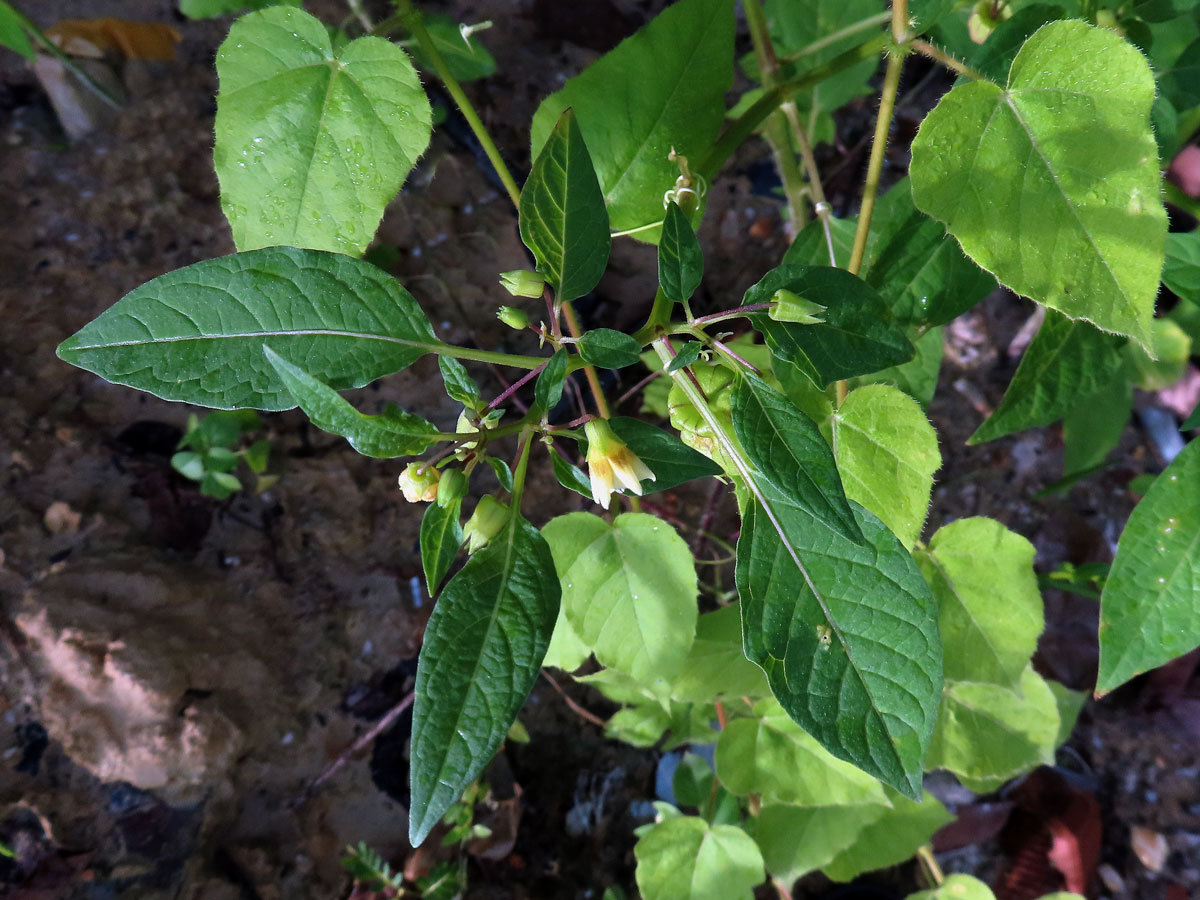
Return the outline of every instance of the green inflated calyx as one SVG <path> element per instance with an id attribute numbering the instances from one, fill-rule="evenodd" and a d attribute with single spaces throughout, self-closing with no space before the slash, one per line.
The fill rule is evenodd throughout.
<path id="1" fill-rule="evenodd" d="M 823 317 L 826 307 L 799 296 L 792 292 L 785 289 L 779 289 L 773 296 L 774 305 L 769 311 L 770 318 L 776 321 L 808 325 L 821 324 L 825 321 Z"/>
<path id="2" fill-rule="evenodd" d="M 536 272 L 529 270 L 514 270 L 500 274 L 500 284 L 513 296 L 533 299 L 541 296 L 545 289 L 546 282 L 544 277 Z"/>
<path id="3" fill-rule="evenodd" d="M 467 542 L 468 553 L 473 554 L 484 547 L 498 534 L 508 521 L 510 514 L 510 509 L 490 495 L 485 495 L 481 500 L 463 528 L 463 535 Z"/>
<path id="4" fill-rule="evenodd" d="M 530 325 L 530 317 L 528 313 L 523 310 L 514 307 L 506 306 L 500 306 L 497 312 L 497 318 L 506 325 L 516 330 L 522 330 L 526 328 Z"/>
<path id="5" fill-rule="evenodd" d="M 469 479 L 461 469 L 449 469 L 444 472 L 438 485 L 438 489 L 436 498 L 438 505 L 444 508 L 448 508 L 459 502 L 466 495 Z"/>

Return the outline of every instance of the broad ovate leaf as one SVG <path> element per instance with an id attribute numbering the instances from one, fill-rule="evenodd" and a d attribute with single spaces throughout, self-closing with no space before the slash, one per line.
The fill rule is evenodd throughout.
<path id="1" fill-rule="evenodd" d="M 841 853 L 852 846 L 865 828 L 884 816 L 889 811 L 889 805 L 877 804 L 802 807 L 780 804 L 763 805 L 757 820 L 754 835 L 762 853 L 768 873 L 788 884 L 805 875 L 830 863 Z"/>
<path id="2" fill-rule="evenodd" d="M 335 391 L 279 355 L 264 344 L 263 353 L 296 401 L 314 425 L 323 430 L 346 438 L 353 448 L 365 456 L 385 459 L 421 454 L 437 440 L 439 433 L 433 425 L 421 417 L 401 410 L 391 404 L 381 415 L 369 415 L 361 413 Z"/>
<path id="3" fill-rule="evenodd" d="M 917 401 L 895 387 L 881 384 L 864 386 L 853 391 L 831 417 L 834 452 L 847 496 L 869 509 L 911 550 L 921 532 L 928 511 L 934 473 L 940 468 L 942 462 L 936 434 Z"/>
<path id="4" fill-rule="evenodd" d="M 673 699 L 683 702 L 705 703 L 723 695 L 755 698 L 769 695 L 769 690 L 761 669 L 746 659 L 742 648 L 740 611 L 734 604 L 698 616 L 695 638 L 683 667 L 671 684 L 670 692 Z"/>
<path id="5" fill-rule="evenodd" d="M 396 196 L 408 173 L 428 145 L 432 125 L 430 105 L 408 56 L 396 44 L 378 37 L 360 37 L 335 52 L 325 25 L 303 10 L 275 6 L 239 18 L 216 54 L 219 82 L 214 160 L 221 187 L 221 201 L 239 251 L 281 244 L 361 255 L 371 240 L 387 203 Z"/>
<path id="6" fill-rule="evenodd" d="M 410 800 L 409 839 L 413 846 L 421 844 L 466 787 L 479 775 L 503 740 L 532 687 L 547 650 L 559 609 L 560 589 L 549 547 L 538 531 L 515 513 L 503 530 L 444 585 L 426 629 L 418 663 L 410 755 Z"/>
<path id="7" fill-rule="evenodd" d="M 678 165 L 669 158 L 672 150 L 698 161 L 717 138 L 724 116 L 724 96 L 733 78 L 734 22 L 732 0 L 679 0 L 544 100 L 536 112 L 531 128 L 532 153 L 536 158 L 564 110 L 572 107 L 595 164 L 614 231 L 622 232 L 659 224 L 664 216 L 662 198 L 680 176 Z M 639 231 L 634 237 L 657 242 L 659 227 Z"/>
<path id="8" fill-rule="evenodd" d="M 919 802 L 888 792 L 893 807 L 862 829 L 853 844 L 821 868 L 830 879 L 840 882 L 850 881 L 865 872 L 901 863 L 914 855 L 918 848 L 927 842 L 937 830 L 955 818 L 931 793 L 924 792 Z"/>
<path id="9" fill-rule="evenodd" d="M 739 718 L 728 723 L 718 738 L 715 758 L 718 777 L 727 790 L 737 795 L 757 794 L 765 801 L 808 807 L 838 805 L 889 804 L 879 781 L 857 768 L 833 756 L 790 719 L 776 700 L 764 700 L 755 707 L 753 718 Z"/>
<path id="10" fill-rule="evenodd" d="M 1196 648 L 1200 640 L 1200 443 L 1193 440 L 1154 482 L 1134 510 L 1120 538 L 1117 553 L 1102 594 L 1099 635 L 1100 661 L 1096 695 L 1107 693 L 1138 674 L 1161 665 Z"/>
<path id="11" fill-rule="evenodd" d="M 647 683 L 660 679 L 670 679 L 682 669 L 695 634 L 698 587 L 693 558 L 686 543 L 665 520 L 639 512 L 619 515 L 610 523 L 590 513 L 573 513 L 554 519 L 543 528 L 562 587 L 564 616 L 585 646 L 590 647 L 599 662 Z"/>
<path id="12" fill-rule="evenodd" d="M 983 79 L 953 88 L 924 121 L 913 145 L 911 172 L 914 202 L 920 209 L 945 223 L 969 256 L 1009 288 L 1076 319 L 1086 319 L 1103 330 L 1127 335 L 1149 347 L 1151 321 L 1163 261 L 1167 219 L 1160 197 L 1161 177 L 1149 116 L 1156 86 L 1146 58 L 1114 32 L 1076 20 L 1045 24 L 1025 44 L 1012 63 L 1006 88 Z"/>
<path id="13" fill-rule="evenodd" d="M 762 856 L 755 842 L 741 829 L 731 825 L 711 825 L 702 818 L 687 816 L 673 816 L 657 823 L 640 838 L 635 847 L 637 886 L 644 900 L 752 900 L 754 887 L 764 879 Z"/>
<path id="14" fill-rule="evenodd" d="M 1035 548 L 1029 541 L 988 517 L 973 517 L 954 521 L 940 528 L 917 558 L 939 604 L 944 673 L 948 681 L 986 682 L 1017 689 L 1044 625 L 1043 605 L 1034 568 Z"/>
<path id="15" fill-rule="evenodd" d="M 224 409 L 244 407 L 275 411 L 293 408 L 298 402 L 263 352 L 264 345 L 335 391 L 361 386 L 404 368 L 439 345 L 429 323 L 413 297 L 391 277 L 372 265 L 340 254 L 275 247 L 208 260 L 162 275 L 131 292 L 59 346 L 57 355 L 112 382 L 143 390 L 165 399 Z"/>
<path id="16" fill-rule="evenodd" d="M 570 301 L 590 292 L 600 280 L 607 264 L 611 244 L 608 215 L 592 161 L 572 110 L 563 112 L 535 160 L 529 177 L 521 193 L 519 214 L 521 238 L 536 258 L 538 271 L 552 287 L 558 301 Z"/>
<path id="17" fill-rule="evenodd" d="M 1047 683 L 1030 667 L 1026 667 L 1016 691 L 993 684 L 948 681 L 938 723 L 926 762 L 927 767 L 944 769 L 955 773 L 963 783 L 980 793 L 994 790 L 1013 777 L 1043 764 L 1053 764 L 1054 751 L 1060 723 L 1057 702 Z"/>
<path id="18" fill-rule="evenodd" d="M 932 889 L 915 893 L 908 896 L 907 900 L 995 900 L 995 896 L 991 889 L 984 883 L 969 875 L 961 874 L 951 874 L 939 885 Z"/>

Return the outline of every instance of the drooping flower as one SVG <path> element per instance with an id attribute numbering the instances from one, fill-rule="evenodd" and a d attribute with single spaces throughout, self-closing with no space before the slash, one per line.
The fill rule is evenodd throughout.
<path id="1" fill-rule="evenodd" d="M 594 419 L 585 424 L 585 432 L 588 442 L 587 462 L 593 500 L 604 508 L 608 510 L 611 495 L 615 490 L 626 489 L 639 496 L 643 493 L 641 482 L 645 480 L 656 480 L 656 476 L 642 461 L 613 431 L 608 422 L 602 419 Z"/>
<path id="2" fill-rule="evenodd" d="M 406 500 L 411 503 L 432 501 L 437 498 L 440 473 L 432 464 L 421 462 L 414 462 L 408 464 L 398 479 L 399 486 Z"/>
<path id="3" fill-rule="evenodd" d="M 467 554 L 473 554 L 484 547 L 494 537 L 499 533 L 509 519 L 510 509 L 489 494 L 481 498 L 472 515 L 463 527 L 463 534 L 467 542 Z"/>

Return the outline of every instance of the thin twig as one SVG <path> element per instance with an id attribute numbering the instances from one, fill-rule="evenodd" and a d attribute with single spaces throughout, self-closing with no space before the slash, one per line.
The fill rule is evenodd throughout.
<path id="1" fill-rule="evenodd" d="M 975 80 L 982 80 L 986 78 L 981 73 L 931 44 L 922 40 L 915 40 L 910 45 L 918 52 L 965 77 Z"/>
<path id="2" fill-rule="evenodd" d="M 663 374 L 663 370 L 655 370 L 640 380 L 632 387 L 620 396 L 614 403 L 614 408 L 620 408 L 623 403 L 639 392 L 649 384 Z"/>
<path id="3" fill-rule="evenodd" d="M 697 531 L 692 546 L 692 552 L 695 559 L 700 559 L 707 547 L 708 541 L 708 533 L 711 529 L 719 503 L 723 495 L 724 485 L 718 480 L 713 478 L 697 527 Z"/>
<path id="4" fill-rule="evenodd" d="M 322 771 L 289 805 L 290 810 L 304 803 L 354 756 L 363 750 L 394 723 L 413 703 L 415 693 L 409 692 L 403 699 L 389 710 L 373 725 L 357 739 Z"/>
<path id="5" fill-rule="evenodd" d="M 603 729 L 607 726 L 605 721 L 599 717 L 585 709 L 570 697 L 552 676 L 543 668 L 541 674 L 561 697 L 569 708 L 585 720 Z"/>
<path id="6" fill-rule="evenodd" d="M 518 390 L 527 383 L 537 376 L 545 369 L 547 362 L 537 368 L 526 373 L 519 379 L 508 387 L 485 407 L 484 412 L 485 413 L 495 408 L 513 395 Z"/>

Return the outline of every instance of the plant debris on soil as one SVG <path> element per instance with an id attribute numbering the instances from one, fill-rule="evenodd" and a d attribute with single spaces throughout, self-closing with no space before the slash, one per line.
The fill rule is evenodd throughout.
<path id="1" fill-rule="evenodd" d="M 394 487 L 400 465 L 368 460 L 291 412 L 263 417 L 277 483 L 214 502 L 169 467 L 190 409 L 110 384 L 58 361 L 54 346 L 131 289 L 166 271 L 233 251 L 211 163 L 215 49 L 229 23 L 184 21 L 169 0 L 47 0 L 26 5 L 39 24 L 105 15 L 173 25 L 182 37 L 174 61 L 127 61 L 116 74 L 127 101 L 69 139 L 32 69 L 13 53 L 0 55 L 0 272 L 0 467 L 0 839 L 15 855 L 0 859 L 0 895 L 18 898 L 336 898 L 351 890 L 340 857 L 362 840 L 399 870 L 428 870 L 433 856 L 412 856 L 406 841 L 408 711 L 393 715 L 409 693 L 430 602 L 419 576 L 418 513 Z M 1200 657 L 1194 654 L 1087 707 L 1056 768 L 1043 770 L 989 798 L 973 798 L 948 781 L 931 783 L 960 816 L 936 844 L 944 868 L 980 875 L 1014 900 L 1080 883 L 1092 896 L 1175 899 L 1200 895 Z M 533 741 L 508 744 L 486 774 L 492 797 L 481 809 L 494 836 L 469 848 L 470 898 L 587 898 L 633 882 L 632 829 L 647 820 L 658 756 L 611 741 L 542 679 L 520 717 Z M 1128 481 L 1162 466 L 1155 444 L 1131 424 L 1111 465 L 1063 494 L 1033 498 L 1061 477 L 1062 441 L 1054 427 L 971 448 L 964 441 L 1002 394 L 1018 360 L 1009 350 L 1033 305 L 1001 291 L 946 330 L 948 352 L 930 414 L 946 452 L 927 531 L 963 515 L 990 515 L 1036 543 L 1038 570 L 1108 560 L 1135 499 Z M 513 213 L 462 126 L 451 116 L 386 216 L 377 238 L 392 272 L 417 296 L 444 340 L 528 352 L 527 339 L 496 323 L 497 273 L 527 265 Z M 435 5 L 461 21 L 494 20 L 484 39 L 500 65 L 496 76 L 468 88 L 516 169 L 529 167 L 526 127 L 539 100 L 664 4 L 611 0 L 568 7 L 544 0 L 463 0 Z M 702 232 L 707 269 L 697 308 L 727 307 L 779 259 L 788 242 L 781 202 L 771 189 L 769 153 L 752 141 L 713 186 Z M 1094 684 L 1096 602 L 1051 590 L 1037 667 L 1076 690 Z M 652 247 L 617 242 L 608 274 L 581 309 L 591 322 L 626 328 L 645 316 L 656 280 Z M 868 97 L 839 118 L 839 145 L 820 149 L 833 203 L 851 213 L 875 111 Z M 353 397 L 369 413 L 392 401 L 451 429 L 459 410 L 427 386 L 438 370 L 430 357 Z M 903 175 L 911 131 L 945 85 L 915 69 L 906 79 L 888 177 Z M 696 521 L 710 487 L 697 484 L 647 506 L 672 521 Z M 586 505 L 552 485 L 530 484 L 531 506 L 544 518 Z M 602 697 L 563 678 L 564 690 L 579 707 L 603 718 L 613 709 Z M 921 886 L 913 865 L 866 881 L 901 894 Z M 714 532 L 736 532 L 733 503 L 720 502 Z M 830 886 L 818 876 L 802 881 L 795 896 L 822 896 Z M 308 8 L 336 22 L 346 10 L 327 0 Z M 618 397 L 642 376 L 630 369 L 609 392 Z M 379 733 L 354 755 L 346 752 L 374 726 Z M 475 371 L 499 392 L 504 386 L 483 366 Z"/>

